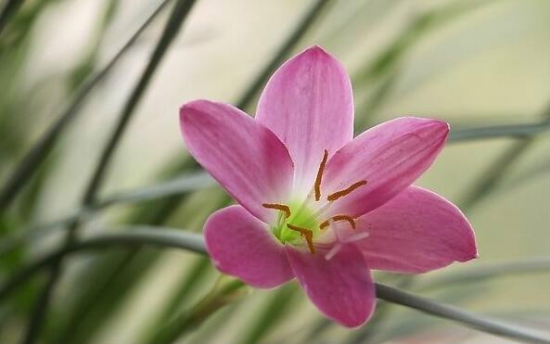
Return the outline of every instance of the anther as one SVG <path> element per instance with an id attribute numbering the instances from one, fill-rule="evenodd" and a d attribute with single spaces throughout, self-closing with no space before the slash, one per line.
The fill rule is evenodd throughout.
<path id="1" fill-rule="evenodd" d="M 343 190 L 330 194 L 327 198 L 328 201 L 334 201 L 349 194 L 358 188 L 362 186 L 367 184 L 367 180 L 362 180 L 360 181 L 355 183 Z"/>
<path id="2" fill-rule="evenodd" d="M 321 228 L 319 229 L 324 229 L 330 225 L 331 221 L 347 221 L 353 229 L 356 229 L 356 225 L 355 220 L 351 216 L 345 215 L 336 215 L 321 223 L 319 227 Z"/>
<path id="3" fill-rule="evenodd" d="M 313 244 L 313 232 L 309 229 L 297 226 L 291 224 L 287 224 L 287 227 L 292 230 L 300 233 L 306 241 L 306 242 L 311 253 L 314 254 L 315 252 L 315 248 Z"/>
<path id="4" fill-rule="evenodd" d="M 285 217 L 285 218 L 289 218 L 291 216 L 291 212 L 289 206 L 281 204 L 273 203 L 264 203 L 261 205 L 265 208 L 269 209 L 273 209 L 278 210 L 284 213 Z"/>
<path id="5" fill-rule="evenodd" d="M 321 197 L 321 184 L 322 178 L 326 165 L 328 158 L 328 152 L 325 148 L 324 153 L 324 155 L 319 167 L 316 178 L 314 186 L 315 198 L 316 201 L 319 201 Z"/>

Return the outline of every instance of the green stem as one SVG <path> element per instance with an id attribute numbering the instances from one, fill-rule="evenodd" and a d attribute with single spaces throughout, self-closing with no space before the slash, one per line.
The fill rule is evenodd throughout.
<path id="1" fill-rule="evenodd" d="M 0 289 L 0 301 L 39 270 L 56 262 L 65 255 L 93 249 L 104 249 L 112 247 L 128 246 L 132 247 L 144 245 L 187 250 L 202 254 L 207 254 L 203 238 L 200 234 L 160 228 L 143 227 L 143 228 L 117 233 L 108 232 L 79 242 L 47 255 L 40 260 L 19 271 L 5 284 Z M 468 327 L 499 336 L 511 338 L 525 343 L 542 344 L 550 344 L 550 335 L 536 332 L 526 328 L 503 322 L 484 316 L 472 313 L 424 298 L 384 285 L 377 283 L 376 287 L 377 297 L 382 300 L 415 309 L 425 313 L 433 315 L 460 323 Z"/>

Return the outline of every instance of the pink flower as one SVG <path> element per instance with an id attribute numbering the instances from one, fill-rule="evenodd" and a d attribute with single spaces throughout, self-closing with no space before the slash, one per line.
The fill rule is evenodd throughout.
<path id="1" fill-rule="evenodd" d="M 370 269 L 377 269 L 405 273 L 419 273 L 443 267 L 455 261 L 464 262 L 477 257 L 474 233 L 467 219 L 456 206 L 433 192 L 411 185 L 431 164 L 444 146 L 449 130 L 448 124 L 437 120 L 409 117 L 400 118 L 380 124 L 353 138 L 353 102 L 350 80 L 341 64 L 319 47 L 312 47 L 286 62 L 272 77 L 261 96 L 255 120 L 231 105 L 201 100 L 184 104 L 180 112 L 181 129 L 189 152 L 227 191 L 239 204 L 222 209 L 210 216 L 205 226 L 206 245 L 213 262 L 220 271 L 237 277 L 257 288 L 272 288 L 296 278 L 312 302 L 328 317 L 349 328 L 361 325 L 371 317 L 375 306 L 375 290 Z"/>

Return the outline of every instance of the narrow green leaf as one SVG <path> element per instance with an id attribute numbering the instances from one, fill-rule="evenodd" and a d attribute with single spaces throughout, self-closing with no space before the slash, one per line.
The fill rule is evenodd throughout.
<path id="1" fill-rule="evenodd" d="M 278 324 L 282 321 L 291 309 L 297 296 L 296 290 L 293 285 L 286 285 L 272 295 L 270 296 L 270 300 L 266 306 L 262 310 L 261 314 L 258 315 L 245 333 L 243 338 L 239 340 L 239 343 L 246 344 L 253 344 L 257 343 L 266 335 Z"/>
<path id="2" fill-rule="evenodd" d="M 170 344 L 180 339 L 185 334 L 192 330 L 195 330 L 213 314 L 225 306 L 237 300 L 246 294 L 247 292 L 242 281 L 234 280 L 229 283 L 219 286 L 217 286 L 191 309 L 180 313 L 166 325 L 159 328 L 158 333 L 147 343 L 152 344 L 164 343 L 162 344 Z"/>
<path id="3" fill-rule="evenodd" d="M 492 193 L 496 187 L 500 184 L 502 180 L 507 173 L 532 145 L 535 141 L 535 137 L 527 137 L 520 142 L 516 143 L 499 156 L 495 162 L 487 168 L 473 184 L 469 189 L 465 191 L 461 201 L 459 203 L 460 207 L 466 211 L 470 209 L 483 199 Z M 550 120 L 550 105 L 543 112 L 540 118 Z"/>
<path id="4" fill-rule="evenodd" d="M 449 138 L 449 142 L 455 143 L 459 142 L 493 138 L 500 138 L 504 137 L 517 138 L 527 138 L 550 131 L 550 120 L 546 119 L 538 123 L 530 124 L 520 124 L 480 127 L 480 126 L 465 128 L 459 128 L 451 130 Z"/>
<path id="5" fill-rule="evenodd" d="M 490 278 L 495 278 L 513 275 L 518 275 L 538 273 L 546 273 L 550 272 L 550 257 L 547 256 L 543 257 L 536 257 L 488 264 L 481 264 L 455 271 L 446 275 L 442 275 L 428 279 L 417 279 L 414 285 L 414 290 L 429 290 L 446 286 L 455 285 L 460 285 L 485 281 Z"/>

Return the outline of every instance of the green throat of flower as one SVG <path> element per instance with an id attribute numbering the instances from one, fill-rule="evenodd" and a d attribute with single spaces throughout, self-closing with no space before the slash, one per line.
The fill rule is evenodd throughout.
<path id="1" fill-rule="evenodd" d="M 271 231 L 280 242 L 284 244 L 287 243 L 295 244 L 303 238 L 305 239 L 308 244 L 310 251 L 314 252 L 313 241 L 313 237 L 318 235 L 320 231 L 319 223 L 316 219 L 316 215 L 312 210 L 308 209 L 306 205 L 297 203 L 291 203 L 290 205 L 276 204 L 262 204 L 266 208 L 280 210 L 279 215 L 275 224 L 271 227 Z"/>
<path id="2" fill-rule="evenodd" d="M 356 229 L 355 218 L 345 214 L 335 215 L 323 220 L 324 209 L 330 206 L 333 202 L 346 196 L 361 187 L 367 185 L 367 180 L 361 180 L 343 189 L 332 193 L 326 196 L 326 205 L 317 210 L 312 210 L 309 206 L 308 200 L 300 202 L 292 202 L 288 204 L 274 203 L 263 203 L 262 206 L 268 209 L 275 210 L 279 212 L 277 220 L 271 227 L 271 231 L 278 240 L 284 244 L 300 245 L 303 239 L 307 244 L 309 250 L 313 255 L 315 251 L 314 238 L 318 237 L 321 232 L 331 228 L 334 223 L 340 221 L 349 223 L 352 229 Z M 308 199 L 313 195 L 317 205 L 322 201 L 321 188 L 322 179 L 328 159 L 328 151 L 325 150 L 322 160 L 319 166 L 313 189 Z"/>

